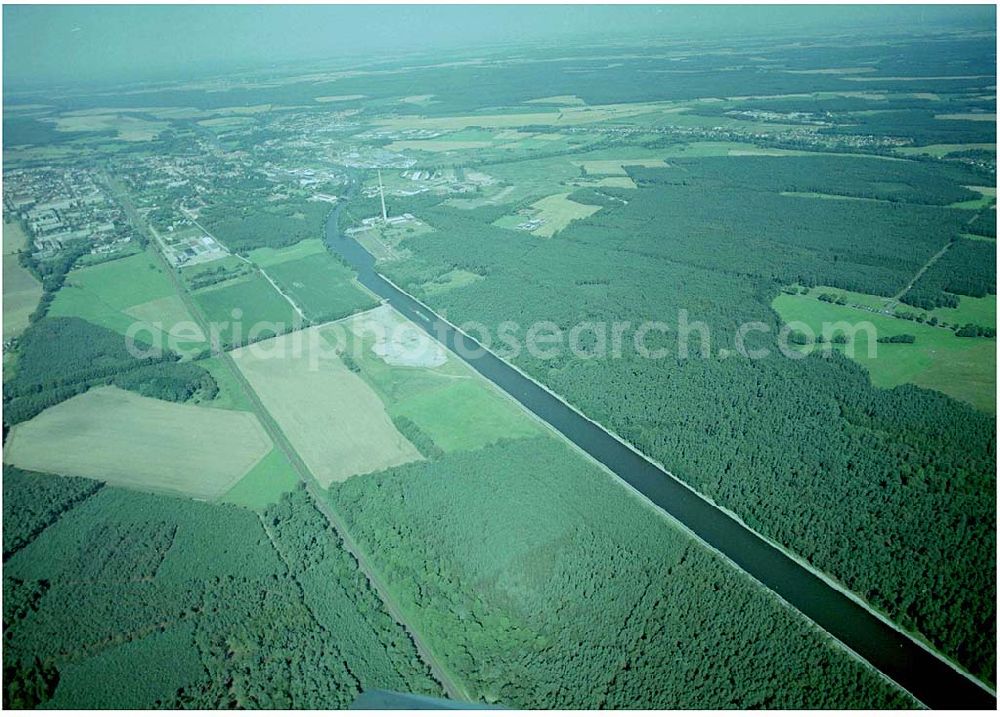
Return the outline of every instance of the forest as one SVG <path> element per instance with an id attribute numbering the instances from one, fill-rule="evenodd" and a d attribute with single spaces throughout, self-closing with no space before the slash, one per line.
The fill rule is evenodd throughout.
<path id="1" fill-rule="evenodd" d="M 287 246 L 317 236 L 329 211 L 329 205 L 324 202 L 301 200 L 289 200 L 276 203 L 267 201 L 266 197 L 253 193 L 231 192 L 217 197 L 215 204 L 202 212 L 200 219 L 204 226 L 231 251 L 237 253 L 246 253 L 255 248 Z"/>
<path id="2" fill-rule="evenodd" d="M 377 688 L 436 695 L 441 692 L 400 626 L 386 613 L 354 561 L 301 488 L 261 515 L 235 507 L 132 492 L 85 480 L 41 475 L 4 466 L 4 707 L 87 708 L 345 708 L 362 689 Z"/>
<path id="3" fill-rule="evenodd" d="M 194 362 L 179 362 L 179 357 L 165 349 L 160 356 L 152 354 L 147 358 L 137 357 L 130 353 L 121 335 L 76 317 L 46 317 L 31 324 L 19 338 L 17 369 L 13 376 L 4 376 L 4 425 L 11 425 L 27 420 L 47 408 L 98 385 L 113 385 L 154 398 L 182 402 L 198 394 L 210 400 L 219 389 L 210 373 Z M 137 341 L 136 348 L 143 354 L 150 348 Z"/>
<path id="4" fill-rule="evenodd" d="M 748 156 L 742 157 L 708 157 L 695 160 L 670 160 L 672 171 L 631 167 L 629 173 L 638 183 L 695 185 L 708 189 L 717 187 L 736 188 L 752 191 L 811 193 L 914 204 L 943 205 L 974 199 L 979 195 L 963 185 L 992 181 L 988 174 L 962 165 L 939 163 L 899 162 L 876 157 L 814 155 L 789 157 Z"/>
<path id="5" fill-rule="evenodd" d="M 991 83 L 975 76 L 995 74 L 995 44 L 988 38 L 964 35 L 949 37 L 896 36 L 896 51 L 888 53 L 879 45 L 811 43 L 781 47 L 779 67 L 749 62 L 734 64 L 730 52 L 752 57 L 775 50 L 766 38 L 731 39 L 724 54 L 704 51 L 717 47 L 714 39 L 678 38 L 673 48 L 680 56 L 670 57 L 650 53 L 648 47 L 627 42 L 618 48 L 623 57 L 614 63 L 591 55 L 587 48 L 573 48 L 568 57 L 565 47 L 534 48 L 529 61 L 507 48 L 477 48 L 475 57 L 490 60 L 443 67 L 433 63 L 422 65 L 409 58 L 402 61 L 377 60 L 364 68 L 371 71 L 329 79 L 297 79 L 292 74 L 286 82 L 237 85 L 208 92 L 192 88 L 163 86 L 114 95 L 97 95 L 80 89 L 52 100 L 61 110 L 103 107 L 182 107 L 215 108 L 263 105 L 310 105 L 317 96 L 366 96 L 337 104 L 340 109 L 412 113 L 414 108 L 393 106 L 390 100 L 411 95 L 416 87 L 436 100 L 420 109 L 424 114 L 445 115 L 519 104 L 533 99 L 574 94 L 590 104 L 744 96 L 749 86 L 760 96 L 842 91 L 857 93 L 859 84 L 834 74 L 786 71 L 870 65 L 887 78 L 915 75 L 929 78 L 919 83 L 888 79 L 879 83 L 879 90 L 972 92 Z M 669 73 L 670 82 L 650 82 L 650 74 Z M 953 76 L 958 79 L 934 79 Z"/>
<path id="6" fill-rule="evenodd" d="M 958 306 L 957 295 L 980 297 L 996 293 L 996 245 L 988 242 L 960 238 L 955 240 L 938 260 L 928 268 L 902 298 L 907 304 L 928 310 L 940 306 Z"/>
<path id="7" fill-rule="evenodd" d="M 702 493 L 738 514 L 745 522 L 841 582 L 905 628 L 917 632 L 987 681 L 995 680 L 995 429 L 993 418 L 940 394 L 906 385 L 888 391 L 873 387 L 863 369 L 838 355 L 789 361 L 773 349 L 779 326 L 769 303 L 784 284 L 823 285 L 890 296 L 908 283 L 925 262 L 960 231 L 969 211 L 920 205 L 818 200 L 719 185 L 669 184 L 680 172 L 629 169 L 644 185 L 637 190 L 606 190 L 629 204 L 604 200 L 602 210 L 546 241 L 486 224 L 502 207 L 465 212 L 440 206 L 421 215 L 439 231 L 403 243 L 413 256 L 382 268 L 390 277 L 454 321 L 476 320 L 492 326 L 517 316 L 522 327 L 535 320 L 552 320 L 565 331 L 579 322 L 656 319 L 675 323 L 681 310 L 710 327 L 711 357 L 704 356 L 695 332 L 693 357 L 678 357 L 676 336 L 666 338 L 671 354 L 655 361 L 627 351 L 623 359 L 533 358 L 524 351 L 514 363 L 657 460 Z M 769 331 L 756 339 L 772 351 L 768 359 L 753 360 L 733 355 L 735 329 L 747 321 L 763 321 Z M 457 267 L 478 273 L 484 280 L 432 296 L 423 295 L 420 286 Z M 602 199 L 593 192 L 579 200 L 593 204 Z"/>
<path id="8" fill-rule="evenodd" d="M 837 647 L 821 632 L 704 548 L 556 438 L 503 441 L 476 451 L 451 453 L 433 461 L 408 464 L 330 487 L 329 497 L 431 647 L 462 679 L 472 698 L 519 708 L 785 708 L 800 704 L 883 708 L 907 706 L 904 696 Z"/>

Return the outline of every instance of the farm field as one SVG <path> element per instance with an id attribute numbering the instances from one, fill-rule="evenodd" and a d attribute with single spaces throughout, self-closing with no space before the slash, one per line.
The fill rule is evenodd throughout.
<path id="1" fill-rule="evenodd" d="M 222 347 L 231 347 L 287 331 L 301 324 L 301 320 L 292 306 L 261 276 L 257 274 L 227 282 L 194 292 L 192 295 L 204 312 L 211 329 L 214 323 Z"/>
<path id="2" fill-rule="evenodd" d="M 624 166 L 661 167 L 667 167 L 666 163 L 662 159 L 656 158 L 651 159 L 638 158 L 634 159 L 628 159 L 586 160 L 577 162 L 578 165 L 589 174 L 594 175 L 611 175 L 628 176 Z"/>
<path id="3" fill-rule="evenodd" d="M 254 263 L 265 268 L 285 262 L 326 253 L 325 247 L 321 239 L 306 239 L 291 245 L 282 247 L 261 247 L 248 252 L 248 258 Z"/>
<path id="4" fill-rule="evenodd" d="M 941 321 L 945 321 L 955 325 L 964 325 L 970 323 L 986 327 L 996 328 L 997 298 L 994 294 L 983 297 L 977 297 L 963 296 L 959 297 L 959 306 L 954 308 L 950 307 L 938 307 L 928 312 L 930 316 L 935 316 Z"/>
<path id="5" fill-rule="evenodd" d="M 254 466 L 234 485 L 218 498 L 222 502 L 229 503 L 260 512 L 281 500 L 282 495 L 294 491 L 300 479 L 280 448 L 273 449 Z"/>
<path id="6" fill-rule="evenodd" d="M 982 150 L 996 153 L 996 143 L 964 143 L 962 144 L 937 144 L 914 147 L 905 147 L 897 148 L 895 151 L 901 154 L 908 155 L 927 155 L 935 157 L 942 157 L 950 153 L 971 150 Z"/>
<path id="7" fill-rule="evenodd" d="M 328 486 L 351 476 L 421 459 L 421 455 L 393 424 L 379 396 L 360 378 L 347 368 L 336 354 L 336 345 L 328 342 L 320 327 L 312 327 L 235 350 L 231 353 L 239 368 L 321 485 Z"/>
<path id="8" fill-rule="evenodd" d="M 376 305 L 377 301 L 354 280 L 353 273 L 324 250 L 320 253 L 269 265 L 265 271 L 301 309 L 309 320 L 316 322 L 335 320 Z"/>
<path id="9" fill-rule="evenodd" d="M 55 120 L 55 129 L 60 132 L 109 132 L 114 133 L 117 139 L 128 142 L 144 142 L 155 138 L 168 126 L 166 122 L 152 121 L 124 114 L 81 114 L 69 112 L 59 115 Z"/>
<path id="10" fill-rule="evenodd" d="M 348 333 L 338 332 L 345 345 L 344 351 L 358 367 L 357 375 L 364 379 L 378 394 L 392 416 L 409 419 L 430 438 L 433 445 L 445 452 L 475 449 L 503 439 L 523 438 L 538 435 L 541 427 L 512 402 L 489 385 L 457 357 L 435 344 L 419 329 L 387 306 L 341 321 L 335 326 L 346 328 Z M 334 327 L 324 327 L 323 332 L 332 332 Z M 389 337 L 389 342 L 380 341 L 383 336 Z"/>
<path id="11" fill-rule="evenodd" d="M 242 411 L 253 411 L 252 405 L 237 377 L 233 373 L 228 364 L 218 355 L 196 360 L 196 364 L 209 372 L 216 383 L 217 387 L 216 395 L 212 399 L 204 401 L 203 405 L 214 408 Z"/>
<path id="12" fill-rule="evenodd" d="M 165 345 L 170 337 L 182 350 L 196 350 L 206 347 L 205 338 L 174 290 L 173 285 L 150 253 L 145 252 L 101 264 L 71 271 L 63 286 L 57 293 L 49 311 L 50 316 L 76 316 L 124 335 L 138 324 L 143 329 L 135 335 L 140 340 L 152 343 L 152 337 L 158 337 Z"/>
<path id="13" fill-rule="evenodd" d="M 857 710 L 994 707 L 997 663 L 996 8 L 989 5 L 708 8 L 589 7 L 389 8 L 26 8 L 4 7 L 3 236 L 3 709 L 345 709 L 375 690 L 519 709 Z M 185 47 L 124 63 L 167 28 Z M 463 330 L 495 355 L 463 359 Z M 267 43 L 247 46 L 245 29 L 257 27 Z M 128 337 L 175 351 L 138 351 Z"/>
<path id="14" fill-rule="evenodd" d="M 49 409 L 13 429 L 6 444 L 5 461 L 24 469 L 67 475 L 78 475 L 125 487 L 209 499 L 221 496 L 257 463 L 271 449 L 271 442 L 253 414 L 182 405 L 148 398 L 112 387 L 93 389 Z"/>
<path id="15" fill-rule="evenodd" d="M 27 239 L 19 223 L 13 222 L 3 224 L 3 339 L 7 339 L 16 336 L 28 326 L 28 318 L 37 306 L 42 294 L 41 286 L 37 279 L 19 263 L 17 252 L 24 247 Z"/>
<path id="16" fill-rule="evenodd" d="M 567 227 L 573 220 L 584 219 L 598 211 L 601 207 L 583 204 L 569 199 L 570 192 L 544 197 L 534 202 L 529 206 L 519 210 L 516 214 L 507 215 L 495 221 L 495 225 L 506 229 L 525 230 L 536 236 L 550 238 Z"/>
<path id="17" fill-rule="evenodd" d="M 858 331 L 851 346 L 854 355 L 846 354 L 869 371 L 873 385 L 886 388 L 908 383 L 943 392 L 993 414 L 996 410 L 996 343 L 994 339 L 958 337 L 950 330 L 820 301 L 810 297 L 781 294 L 772 303 L 784 322 L 803 321 L 819 336 L 824 322 L 832 323 L 842 321 L 855 325 L 868 321 L 875 328 L 878 336 L 911 335 L 916 338 L 913 344 L 874 344 L 875 357 L 869 357 L 869 338 L 866 332 Z M 847 347 L 834 345 L 835 350 L 847 351 Z"/>
<path id="18" fill-rule="evenodd" d="M 3 255 L 14 254 L 24 249 L 28 246 L 28 237 L 19 221 L 8 221 L 5 219 L 3 223 L 2 232 L 2 247 Z"/>

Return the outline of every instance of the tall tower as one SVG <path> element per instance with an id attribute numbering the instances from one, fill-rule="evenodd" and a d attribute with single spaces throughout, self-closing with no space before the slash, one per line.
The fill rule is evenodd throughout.
<path id="1" fill-rule="evenodd" d="M 382 216 L 383 222 L 387 224 L 387 215 L 383 188 L 381 174 L 380 170 L 378 170 L 379 187 L 381 200 Z"/>

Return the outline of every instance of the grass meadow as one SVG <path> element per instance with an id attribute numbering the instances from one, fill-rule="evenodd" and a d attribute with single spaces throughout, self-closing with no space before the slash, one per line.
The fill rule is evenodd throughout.
<path id="1" fill-rule="evenodd" d="M 208 321 L 218 325 L 220 339 L 223 345 L 235 345 L 257 337 L 249 335 L 255 324 L 267 323 L 286 330 L 299 322 L 297 313 L 285 298 L 281 296 L 267 280 L 258 274 L 206 288 L 192 294 L 204 313 Z"/>
<path id="2" fill-rule="evenodd" d="M 940 391 L 990 413 L 996 412 L 996 343 L 994 339 L 957 337 L 951 330 L 884 315 L 861 309 L 822 302 L 809 296 L 780 294 L 771 304 L 785 322 L 802 321 L 818 335 L 823 323 L 842 321 L 852 323 L 869 322 L 875 326 L 879 336 L 910 334 L 916 338 L 914 344 L 878 344 L 875 358 L 868 357 L 868 339 L 865 332 L 857 332 L 853 346 L 854 360 L 867 369 L 874 385 L 887 388 L 906 383 Z M 837 350 L 846 350 L 843 346 L 834 345 Z"/>
<path id="3" fill-rule="evenodd" d="M 57 293 L 49 311 L 50 316 L 76 316 L 124 335 L 135 322 L 140 322 L 146 329 L 136 337 L 148 341 L 151 335 L 167 335 L 181 322 L 190 322 L 191 335 L 176 334 L 179 339 L 188 339 L 192 336 L 201 337 L 180 342 L 180 348 L 200 348 L 206 345 L 183 302 L 175 292 L 173 284 L 153 256 L 148 251 L 101 264 L 74 270 L 69 273 L 63 286 Z"/>

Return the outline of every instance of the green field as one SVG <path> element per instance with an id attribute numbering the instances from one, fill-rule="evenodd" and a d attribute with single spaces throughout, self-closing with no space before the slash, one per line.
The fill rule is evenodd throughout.
<path id="1" fill-rule="evenodd" d="M 214 499 L 226 492 L 271 450 L 271 440 L 253 414 L 185 405 L 148 398 L 112 387 L 99 387 L 69 399 L 14 427 L 7 441 L 4 461 L 21 468 L 57 474 L 87 477 L 130 488 Z"/>
<path id="2" fill-rule="evenodd" d="M 455 355 L 447 353 L 442 356 L 443 362 L 434 361 L 435 365 L 391 365 L 373 351 L 375 340 L 364 322 L 376 312 L 369 312 L 338 323 L 349 328 L 344 351 L 359 365 L 358 373 L 378 394 L 393 417 L 402 416 L 414 421 L 443 451 L 470 450 L 507 438 L 520 438 L 538 435 L 541 427 L 519 407 L 486 382 Z M 391 310 L 382 308 L 380 320 L 392 330 L 422 334 L 419 329 Z"/>
<path id="3" fill-rule="evenodd" d="M 896 148 L 896 152 L 906 155 L 927 155 L 939 158 L 953 152 L 972 150 L 996 151 L 996 144 L 992 143 L 969 143 L 965 144 L 937 144 L 913 147 L 904 147 Z"/>
<path id="4" fill-rule="evenodd" d="M 274 447 L 266 456 L 225 493 L 218 499 L 224 502 L 246 507 L 259 512 L 264 510 L 267 506 L 278 502 L 283 494 L 294 490 L 299 480 L 298 475 L 281 450 Z"/>
<path id="5" fill-rule="evenodd" d="M 285 247 L 276 248 L 270 247 L 263 247 L 255 249 L 249 252 L 248 256 L 251 261 L 262 267 L 267 267 L 284 262 L 324 253 L 327 253 L 323 243 L 320 239 L 307 239 Z"/>
<path id="6" fill-rule="evenodd" d="M 409 254 L 409 250 L 400 247 L 401 241 L 433 232 L 433 228 L 425 223 L 418 221 L 412 221 L 399 225 L 377 225 L 354 234 L 354 238 L 379 261 L 406 258 Z"/>
<path id="7" fill-rule="evenodd" d="M 318 322 L 334 320 L 377 305 L 377 301 L 354 280 L 354 272 L 325 252 L 270 265 L 266 269 L 268 274 L 303 311 L 308 319 Z"/>
<path id="8" fill-rule="evenodd" d="M 468 271 L 460 269 L 454 269 L 438 277 L 435 280 L 421 284 L 420 289 L 425 296 L 433 296 L 457 288 L 469 285 L 485 278 L 478 274 Z"/>
<path id="9" fill-rule="evenodd" d="M 875 356 L 869 357 L 867 332 L 858 331 L 853 342 L 853 359 L 866 368 L 874 385 L 887 388 L 905 383 L 911 383 L 929 389 L 937 390 L 991 413 L 996 411 L 996 341 L 991 339 L 956 337 L 952 331 L 859 309 L 822 302 L 808 296 L 780 294 L 771 304 L 785 322 L 804 321 L 818 336 L 824 323 L 843 321 L 853 324 L 868 322 L 875 327 L 878 336 L 909 334 L 915 337 L 914 344 L 874 344 Z M 848 348 L 834 345 L 839 351 Z"/>
<path id="10" fill-rule="evenodd" d="M 217 385 L 217 393 L 211 400 L 205 401 L 203 405 L 215 408 L 243 411 L 252 411 L 253 407 L 237 377 L 233 373 L 228 363 L 218 356 L 212 356 L 204 359 L 199 359 L 196 363 L 211 374 Z"/>
<path id="11" fill-rule="evenodd" d="M 531 205 L 536 218 L 543 220 L 544 224 L 532 233 L 538 236 L 551 237 L 568 226 L 572 221 L 585 218 L 598 211 L 600 207 L 582 204 L 568 199 L 569 193 L 563 193 L 546 197 L 537 201 Z"/>
<path id="12" fill-rule="evenodd" d="M 891 311 L 909 311 L 928 318 L 937 317 L 938 321 L 958 326 L 970 323 L 986 327 L 996 327 L 996 296 L 990 295 L 983 297 L 957 296 L 959 303 L 958 307 L 939 307 L 929 310 L 911 306 L 902 302 L 897 302 L 887 297 L 844 290 L 828 286 L 815 286 L 808 290 L 807 296 L 814 298 L 824 294 L 831 295 L 844 299 L 848 305 L 856 307 L 866 307 L 878 312 Z"/>
<path id="13" fill-rule="evenodd" d="M 997 297 L 993 294 L 982 297 L 959 296 L 959 307 L 939 307 L 929 311 L 929 315 L 938 317 L 939 321 L 944 321 L 956 325 L 963 325 L 970 323 L 986 327 L 996 328 Z"/>
<path id="14" fill-rule="evenodd" d="M 151 336 L 159 336 L 165 341 L 172 336 L 178 348 L 194 350 L 206 347 L 204 337 L 175 291 L 172 283 L 150 251 L 70 272 L 50 307 L 49 316 L 76 316 L 125 335 L 130 329 L 143 328 L 136 336 L 140 340 L 151 342 Z"/>
<path id="15" fill-rule="evenodd" d="M 214 325 L 223 346 L 234 346 L 286 331 L 301 323 L 298 315 L 288 301 L 281 296 L 268 281 L 258 274 L 246 278 L 242 278 L 216 286 L 212 286 L 192 294 L 206 316 L 211 330 Z"/>
<path id="16" fill-rule="evenodd" d="M 187 266 L 178 267 L 177 272 L 188 288 L 195 290 L 209 285 L 215 282 L 230 279 L 241 274 L 249 273 L 253 268 L 239 257 L 230 255 L 222 258 Z"/>

